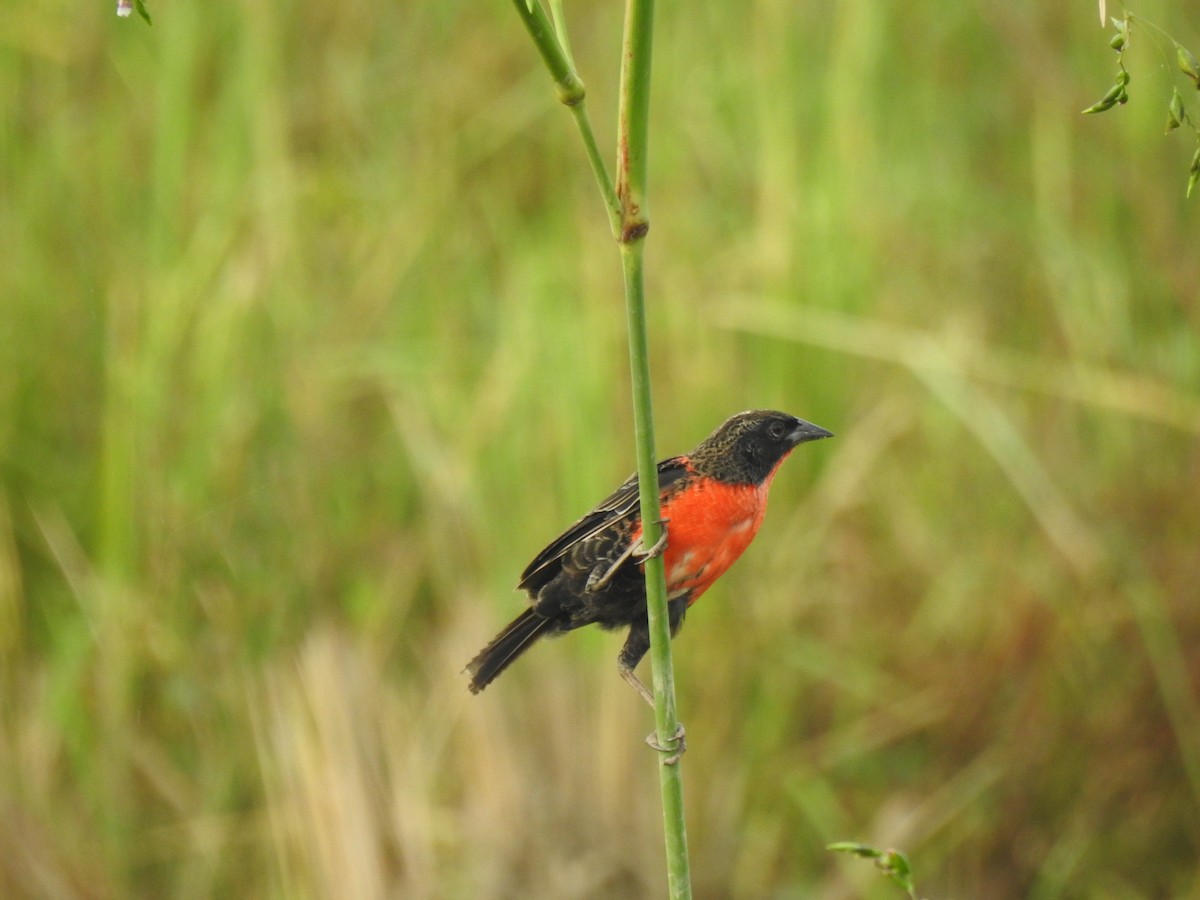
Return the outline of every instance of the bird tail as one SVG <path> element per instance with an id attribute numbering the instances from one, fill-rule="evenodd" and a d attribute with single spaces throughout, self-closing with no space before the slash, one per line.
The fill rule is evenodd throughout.
<path id="1" fill-rule="evenodd" d="M 465 671 L 472 676 L 469 687 L 472 693 L 480 692 L 552 626 L 552 620 L 539 615 L 530 607 L 513 621 L 467 664 Z"/>

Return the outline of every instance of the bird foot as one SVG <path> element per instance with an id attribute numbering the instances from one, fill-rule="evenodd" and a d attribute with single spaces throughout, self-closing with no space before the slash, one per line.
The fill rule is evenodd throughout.
<path id="1" fill-rule="evenodd" d="M 685 729 L 682 723 L 678 721 L 675 734 L 667 739 L 667 744 L 674 744 L 674 746 L 667 746 L 657 740 L 657 732 L 653 732 L 647 736 L 645 740 L 646 744 L 656 751 L 671 754 L 662 760 L 664 765 L 676 765 L 686 750 Z"/>
<path id="2" fill-rule="evenodd" d="M 670 519 L 661 519 L 656 522 L 662 527 L 662 532 L 660 536 L 653 546 L 646 550 L 640 540 L 636 548 L 633 552 L 634 557 L 638 562 L 643 562 L 649 559 L 656 558 L 662 555 L 667 547 L 668 539 L 668 534 L 667 525 Z"/>

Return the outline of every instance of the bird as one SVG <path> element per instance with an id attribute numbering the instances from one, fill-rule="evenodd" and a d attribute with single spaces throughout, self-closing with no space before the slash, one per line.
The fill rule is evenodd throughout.
<path id="1" fill-rule="evenodd" d="M 770 486 L 782 462 L 798 444 L 833 437 L 830 431 L 784 412 L 752 409 L 731 416 L 689 453 L 657 463 L 663 533 L 653 548 L 643 547 L 637 473 L 542 549 L 523 570 L 517 588 L 527 592 L 529 605 L 466 665 L 471 693 L 479 693 L 540 638 L 559 635 L 593 623 L 608 631 L 628 626 L 628 634 L 617 659 L 619 673 L 653 708 L 654 696 L 634 672 L 650 646 L 643 564 L 650 556 L 663 555 L 671 636 L 676 636 L 687 611 L 742 554 L 757 534 L 765 514 Z"/>

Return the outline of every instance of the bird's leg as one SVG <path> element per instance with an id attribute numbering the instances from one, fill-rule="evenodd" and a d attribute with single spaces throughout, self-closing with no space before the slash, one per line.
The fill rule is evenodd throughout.
<path id="1" fill-rule="evenodd" d="M 663 765 L 676 765 L 686 750 L 685 729 L 682 722 L 677 722 L 675 734 L 667 739 L 668 743 L 675 743 L 674 747 L 662 745 L 657 738 L 657 732 L 653 732 L 645 738 L 645 742 L 653 749 L 660 752 L 669 752 L 673 754 L 663 759 Z"/>
<path id="2" fill-rule="evenodd" d="M 622 678 L 633 687 L 652 709 L 657 709 L 653 694 L 635 674 L 635 668 L 650 648 L 650 643 L 647 622 L 640 622 L 631 626 L 625 643 L 618 657 L 618 669 Z M 684 725 L 677 722 L 675 734 L 667 739 L 668 747 L 657 741 L 657 733 L 651 733 L 646 739 L 646 743 L 654 749 L 672 754 L 662 760 L 664 765 L 676 765 L 686 749 Z M 684 607 L 675 607 L 680 609 L 680 618 Z"/>
<path id="3" fill-rule="evenodd" d="M 637 676 L 633 668 L 628 666 L 619 660 L 618 665 L 619 673 L 624 680 L 633 687 L 652 709 L 656 708 L 655 700 L 651 692 Z"/>
<path id="4" fill-rule="evenodd" d="M 684 738 L 684 731 L 683 722 L 676 722 L 676 731 L 666 742 L 675 746 L 668 746 L 659 743 L 659 731 L 653 731 L 646 735 L 646 743 L 651 748 L 660 752 L 667 752 L 672 755 L 667 757 L 661 762 L 666 766 L 674 766 L 688 748 L 688 743 Z M 646 685 L 642 684 L 642 679 L 637 677 L 633 669 L 618 660 L 617 670 L 630 686 L 640 694 L 643 700 L 650 704 L 650 709 L 658 709 L 654 702 L 654 696 Z"/>
<path id="5" fill-rule="evenodd" d="M 650 644 L 647 621 L 642 621 L 632 625 L 618 658 L 618 670 L 622 678 L 633 687 L 652 709 L 656 707 L 652 693 L 635 674 L 635 669 L 649 649 Z"/>
<path id="6" fill-rule="evenodd" d="M 664 529 L 658 541 L 648 550 L 644 550 L 640 540 L 636 543 L 631 543 L 602 574 L 597 574 L 598 570 L 594 570 L 590 573 L 585 586 L 585 592 L 593 593 L 602 589 L 608 584 L 622 565 L 631 558 L 641 562 L 661 555 L 666 548 L 668 535 L 665 527 L 668 520 L 664 519 L 658 522 Z"/>
<path id="7" fill-rule="evenodd" d="M 657 738 L 657 732 L 651 732 L 644 741 L 653 749 L 662 752 L 668 752 L 672 754 L 662 760 L 664 765 L 676 765 L 686 750 L 685 731 L 682 722 L 677 722 L 675 734 L 667 739 L 668 743 L 674 743 L 676 746 L 667 746 L 659 742 Z M 653 694 L 636 675 L 633 668 L 627 665 L 623 659 L 619 659 L 618 664 L 619 673 L 642 697 L 652 709 L 657 709 Z"/>

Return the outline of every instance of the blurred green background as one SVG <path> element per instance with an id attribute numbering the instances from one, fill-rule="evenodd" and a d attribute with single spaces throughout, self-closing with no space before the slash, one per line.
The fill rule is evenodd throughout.
<path id="1" fill-rule="evenodd" d="M 461 667 L 524 602 L 512 585 L 530 555 L 634 468 L 618 256 L 573 127 L 508 3 L 154 3 L 155 27 L 116 19 L 111 3 L 4 4 L 0 50 L 0 848 L 0 895 L 7 897 L 656 897 L 666 885 L 649 712 L 615 673 L 620 638 L 597 631 L 542 645 L 480 697 L 469 697 Z M 695 610 L 675 646 L 694 881 L 698 898 L 898 897 L 868 864 L 825 852 L 826 842 L 853 839 L 905 849 L 928 898 L 1200 898 L 1200 250 L 1200 199 L 1183 200 L 1193 135 L 1161 133 L 1173 82 L 1200 120 L 1198 97 L 1173 71 L 1169 44 L 1134 29 L 1129 106 L 1090 118 L 1078 113 L 1108 90 L 1117 65 L 1093 3 L 975 2 L 916 4 L 759 2 L 659 6 L 651 148 L 650 316 L 659 455 L 684 452 L 735 410 L 777 406 L 833 429 L 838 439 L 801 449 L 779 475 L 761 537 Z M 568 3 L 576 53 L 601 141 L 612 146 L 620 8 Z M 1160 2 L 1139 10 L 1200 51 L 1200 11 Z"/>

